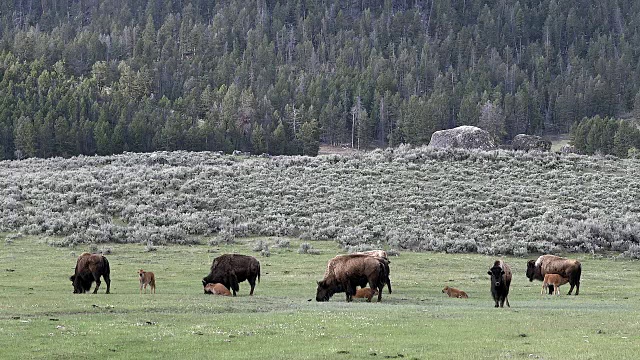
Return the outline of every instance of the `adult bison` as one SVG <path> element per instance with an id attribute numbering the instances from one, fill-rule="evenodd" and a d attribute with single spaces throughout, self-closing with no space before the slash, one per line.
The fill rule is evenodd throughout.
<path id="1" fill-rule="evenodd" d="M 91 254 L 85 252 L 78 257 L 74 274 L 70 278 L 74 288 L 74 293 L 84 293 L 89 291 L 95 280 L 96 284 L 93 294 L 96 294 L 101 284 L 100 277 L 102 276 L 107 285 L 106 294 L 110 294 L 110 269 L 108 260 L 103 256 L 99 254 Z"/>
<path id="2" fill-rule="evenodd" d="M 239 283 L 247 280 L 251 286 L 250 295 L 253 295 L 254 290 L 256 283 L 256 279 L 260 282 L 260 264 L 258 260 L 251 256 L 236 254 L 224 254 L 214 259 L 211 268 L 209 275 L 203 278 L 202 283 L 204 288 L 209 283 L 218 283 L 222 284 L 228 289 L 232 290 L 234 297 L 239 289 Z"/>
<path id="3" fill-rule="evenodd" d="M 382 291 L 389 278 L 388 269 L 388 263 L 384 259 L 367 255 L 357 254 L 352 254 L 348 255 L 340 255 L 333 258 L 329 262 L 323 279 L 318 282 L 316 301 L 327 301 L 336 293 L 345 291 L 346 295 L 346 299 L 349 303 L 355 294 L 357 286 L 364 286 L 368 283 L 370 288 L 378 290 L 378 302 L 381 301 Z"/>
<path id="4" fill-rule="evenodd" d="M 491 277 L 491 292 L 495 303 L 495 307 L 504 307 L 505 300 L 508 307 L 510 307 L 508 296 L 512 275 L 510 267 L 503 260 L 496 260 L 492 268 L 489 269 L 488 273 Z"/>
<path id="5" fill-rule="evenodd" d="M 542 255 L 536 260 L 528 260 L 526 275 L 530 281 L 537 280 L 544 280 L 544 276 L 547 274 L 557 274 L 569 279 L 570 289 L 567 295 L 571 295 L 575 285 L 576 291 L 576 297 L 579 293 L 581 270 L 581 263 L 574 259 L 569 259 L 553 255 Z M 550 287 L 549 292 L 552 293 L 553 289 Z"/>
<path id="6" fill-rule="evenodd" d="M 373 257 L 377 259 L 382 263 L 385 268 L 385 272 L 386 276 L 384 282 L 387 284 L 388 292 L 392 293 L 391 281 L 389 276 L 390 272 L 389 264 L 390 262 L 385 251 L 381 250 L 372 250 L 368 251 L 352 253 L 352 255 L 364 255 Z M 362 282 L 356 285 L 362 287 L 360 288 L 365 288 L 367 284 L 367 279 L 362 278 Z M 327 264 L 327 270 L 331 265 L 331 261 Z M 343 256 L 344 255 L 339 255 L 335 257 Z"/>

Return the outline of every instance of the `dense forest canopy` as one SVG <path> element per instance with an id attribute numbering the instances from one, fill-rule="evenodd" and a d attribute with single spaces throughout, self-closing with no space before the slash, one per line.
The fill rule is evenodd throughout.
<path id="1" fill-rule="evenodd" d="M 580 1 L 536 0 L 467 1 L 463 0 L 391 1 L 327 1 L 95 0 L 17 0 L 0 2 L 0 158 L 64 156 L 179 149 L 266 152 L 273 154 L 316 154 L 319 142 L 359 147 L 427 143 L 433 131 L 460 125 L 480 125 L 506 142 L 518 133 L 540 134 L 566 132 L 583 117 L 618 117 L 640 107 L 640 2 L 628 0 Z"/>

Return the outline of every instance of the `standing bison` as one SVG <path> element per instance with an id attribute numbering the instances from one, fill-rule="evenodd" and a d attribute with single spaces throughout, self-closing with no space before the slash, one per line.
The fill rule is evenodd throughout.
<path id="1" fill-rule="evenodd" d="M 569 279 L 570 289 L 567 295 L 571 295 L 575 285 L 576 291 L 576 297 L 579 293 L 581 270 L 581 263 L 577 260 L 565 258 L 553 255 L 542 255 L 536 260 L 528 260 L 526 275 L 530 281 L 537 280 L 544 280 L 544 276 L 547 274 L 557 274 Z M 553 290 L 550 285 L 549 293 L 551 294 Z"/>
<path id="2" fill-rule="evenodd" d="M 359 286 L 365 287 L 368 282 L 369 287 L 378 291 L 378 302 L 381 301 L 382 291 L 385 285 L 389 283 L 388 262 L 381 258 L 359 254 L 352 254 L 348 255 L 340 255 L 333 258 L 329 262 L 323 279 L 318 282 L 316 301 L 327 301 L 336 293 L 345 291 L 346 295 L 346 299 L 349 303 L 356 293 L 356 287 Z"/>
<path id="3" fill-rule="evenodd" d="M 502 260 L 496 260 L 492 268 L 489 269 L 488 273 L 491 277 L 491 290 L 492 296 L 495 302 L 495 307 L 503 307 L 506 300 L 506 302 L 508 307 L 510 307 L 508 296 L 512 275 L 510 267 Z"/>
<path id="4" fill-rule="evenodd" d="M 228 289 L 232 290 L 234 297 L 239 289 L 239 283 L 247 280 L 251 286 L 250 295 L 253 295 L 254 290 L 256 283 L 256 279 L 260 282 L 260 264 L 258 260 L 251 256 L 236 254 L 224 254 L 214 259 L 212 264 L 210 273 L 202 281 L 203 287 L 206 287 L 208 283 L 218 283 L 222 284 Z"/>
<path id="5" fill-rule="evenodd" d="M 106 294 L 110 294 L 110 269 L 108 260 L 103 256 L 99 254 L 91 254 L 85 252 L 78 257 L 74 274 L 70 278 L 74 288 L 74 293 L 84 293 L 89 291 L 94 281 L 96 282 L 96 286 L 92 294 L 96 294 L 100 286 L 100 276 L 102 276 L 107 285 Z"/>

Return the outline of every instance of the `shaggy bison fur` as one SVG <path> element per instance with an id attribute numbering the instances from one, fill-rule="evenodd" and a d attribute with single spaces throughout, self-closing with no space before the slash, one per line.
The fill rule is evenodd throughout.
<path id="1" fill-rule="evenodd" d="M 96 285 L 93 294 L 96 294 L 101 284 L 100 277 L 102 276 L 107 285 L 106 294 L 110 294 L 110 269 L 108 260 L 100 254 L 91 254 L 85 252 L 78 257 L 74 275 L 69 276 L 74 288 L 74 293 L 84 293 L 90 291 L 93 282 L 95 281 Z"/>
<path id="2" fill-rule="evenodd" d="M 381 301 L 382 290 L 386 284 L 390 284 L 389 277 L 389 269 L 388 262 L 381 258 L 359 254 L 352 254 L 348 255 L 340 255 L 333 258 L 329 262 L 323 279 L 318 282 L 316 301 L 328 301 L 335 293 L 342 292 L 346 292 L 346 299 L 349 303 L 355 294 L 357 286 L 365 287 L 367 282 L 372 289 L 378 290 L 378 301 Z"/>
<path id="3" fill-rule="evenodd" d="M 489 269 L 488 273 L 491 277 L 491 292 L 495 303 L 495 307 L 504 307 L 505 300 L 508 307 L 510 307 L 508 296 L 510 284 L 512 279 L 512 275 L 510 267 L 502 260 L 496 260 L 492 268 Z"/>
<path id="4" fill-rule="evenodd" d="M 571 295 L 575 286 L 576 290 L 575 296 L 579 294 L 581 271 L 581 264 L 578 260 L 565 258 L 553 255 L 542 255 L 536 260 L 528 260 L 526 275 L 530 281 L 537 280 L 543 281 L 546 274 L 556 274 L 569 279 L 570 289 L 567 295 Z M 549 288 L 549 293 L 551 294 L 553 290 L 551 285 Z"/>
<path id="5" fill-rule="evenodd" d="M 251 256 L 236 254 L 224 254 L 214 259 L 212 264 L 210 273 L 201 280 L 204 288 L 210 283 L 218 283 L 222 284 L 228 289 L 232 290 L 234 297 L 239 289 L 239 283 L 247 280 L 251 286 L 250 295 L 253 295 L 256 283 L 256 279 L 260 282 L 260 264 L 258 260 Z"/>

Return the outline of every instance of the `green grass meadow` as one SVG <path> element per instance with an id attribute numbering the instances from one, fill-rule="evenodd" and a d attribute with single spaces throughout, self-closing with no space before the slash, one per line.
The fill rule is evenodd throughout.
<path id="1" fill-rule="evenodd" d="M 271 257 L 264 257 L 252 252 L 253 239 L 226 246 L 158 246 L 157 251 L 145 252 L 143 245 L 110 244 L 111 294 L 106 295 L 104 281 L 98 294 L 73 294 L 69 276 L 73 273 L 76 257 L 88 248 L 57 248 L 48 246 L 43 238 L 24 237 L 0 246 L 0 359 L 88 359 L 92 358 L 127 359 L 161 358 L 272 359 L 373 359 L 396 358 L 419 359 L 532 359 L 631 359 L 640 357 L 640 261 L 614 260 L 613 256 L 570 255 L 583 262 L 582 290 L 579 296 L 567 296 L 568 285 L 561 287 L 561 296 L 540 295 L 541 282 L 529 282 L 524 275 L 526 258 L 505 258 L 515 272 L 510 297 L 511 308 L 495 309 L 490 295 L 488 270 L 495 258 L 481 255 L 404 252 L 391 259 L 392 295 L 385 291 L 382 303 L 356 301 L 346 304 L 344 294 L 336 294 L 328 303 L 315 302 L 316 280 L 320 280 L 329 259 L 341 251 L 333 242 L 313 242 L 322 255 L 303 255 L 296 253 L 300 242 L 292 239 L 289 249 L 271 248 Z M 203 295 L 201 279 L 208 273 L 212 258 L 230 252 L 252 254 L 261 261 L 262 275 L 253 297 L 248 296 L 248 282 L 241 283 L 237 298 Z M 157 279 L 157 294 L 139 294 L 137 272 L 139 268 L 155 272 Z M 446 285 L 464 289 L 470 299 L 449 299 L 440 290 Z M 263 239 L 274 244 L 275 239 Z"/>

